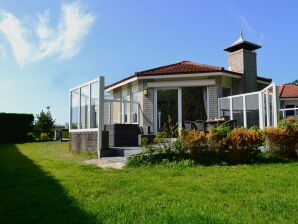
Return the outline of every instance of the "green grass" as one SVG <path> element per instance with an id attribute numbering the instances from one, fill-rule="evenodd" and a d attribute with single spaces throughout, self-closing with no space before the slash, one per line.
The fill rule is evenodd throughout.
<path id="1" fill-rule="evenodd" d="M 69 153 L 68 148 L 68 143 L 30 143 L 14 145 L 0 145 L 0 223 L 144 223 L 298 223 L 298 163 L 252 165 L 195 167 L 183 168 L 151 167 L 127 168 L 120 170 L 103 170 L 93 166 L 82 165 L 81 161 L 94 155 Z"/>

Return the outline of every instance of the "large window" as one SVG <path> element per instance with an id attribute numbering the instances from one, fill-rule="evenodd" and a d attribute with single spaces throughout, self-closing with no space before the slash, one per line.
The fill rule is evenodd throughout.
<path id="1" fill-rule="evenodd" d="M 98 117 L 97 119 L 98 114 L 98 110 L 99 92 L 99 83 L 97 82 L 91 84 L 91 108 L 90 106 L 91 114 L 90 112 L 91 117 L 90 124 L 91 128 L 97 128 L 98 126 Z"/>
<path id="2" fill-rule="evenodd" d="M 131 108 L 131 112 L 132 112 L 131 114 L 132 118 L 131 116 L 132 123 L 137 123 L 138 121 L 138 92 L 132 92 L 131 98 L 132 100 L 131 105 L 132 103 Z"/>
<path id="3" fill-rule="evenodd" d="M 89 118 L 89 86 L 85 86 L 81 88 L 81 117 L 80 115 L 81 119 L 80 128 L 83 129 L 89 128 L 88 122 Z"/>
<path id="4" fill-rule="evenodd" d="M 78 89 L 71 91 L 71 123 L 70 128 L 73 129 L 77 129 L 78 127 L 78 123 L 79 107 L 79 89 Z"/>

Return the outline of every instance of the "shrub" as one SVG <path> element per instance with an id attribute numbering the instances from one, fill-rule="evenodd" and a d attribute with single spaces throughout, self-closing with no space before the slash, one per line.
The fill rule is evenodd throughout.
<path id="1" fill-rule="evenodd" d="M 270 153 L 274 155 L 289 158 L 297 158 L 298 150 L 298 122 L 293 119 L 286 119 L 280 122 L 278 127 L 271 127 L 264 129 L 263 133 L 263 137 L 265 142 L 265 144 Z"/>
<path id="2" fill-rule="evenodd" d="M 209 147 L 213 150 L 220 152 L 224 151 L 228 148 L 226 139 L 230 133 L 231 132 L 231 128 L 229 126 L 223 125 L 219 125 L 221 126 L 215 127 L 210 129 L 209 133 L 207 134 L 208 142 Z"/>
<path id="3" fill-rule="evenodd" d="M 171 116 L 168 116 L 168 118 L 166 122 L 165 122 L 163 126 L 163 130 L 160 132 L 159 133 L 160 136 L 164 138 L 177 138 L 178 136 L 178 123 L 176 123 L 172 120 Z"/>
<path id="4" fill-rule="evenodd" d="M 40 138 L 41 141 L 48 141 L 49 138 L 47 133 L 41 133 Z"/>
<path id="5" fill-rule="evenodd" d="M 253 128 L 254 129 L 235 128 L 237 129 L 232 130 L 230 134 L 228 135 L 226 139 L 227 149 L 227 158 L 228 162 L 236 163 L 243 162 L 250 162 L 254 159 L 255 159 L 260 150 L 259 149 L 259 148 L 262 144 L 262 138 L 261 131 L 257 129 Z"/>
<path id="6" fill-rule="evenodd" d="M 5 113 L 0 113 L 0 142 L 3 143 L 15 143 L 24 142 L 28 140 L 28 136 L 27 136 L 30 131 L 32 131 L 33 126 L 34 116 L 31 114 L 25 114 Z"/>
<path id="7" fill-rule="evenodd" d="M 69 139 L 69 130 L 67 129 L 62 129 L 62 138 L 65 139 Z"/>
<path id="8" fill-rule="evenodd" d="M 193 155 L 197 154 L 199 150 L 200 151 L 204 151 L 208 149 L 207 138 L 207 136 L 205 132 L 193 130 L 189 131 L 182 130 L 180 140 L 182 144 L 184 153 L 189 153 Z"/>

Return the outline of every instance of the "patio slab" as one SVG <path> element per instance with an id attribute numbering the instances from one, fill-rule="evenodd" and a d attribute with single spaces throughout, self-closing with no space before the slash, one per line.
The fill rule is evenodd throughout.
<path id="1" fill-rule="evenodd" d="M 105 158 L 96 159 L 92 159 L 83 161 L 83 164 L 90 165 L 95 165 L 99 167 L 104 169 L 108 168 L 121 169 L 124 167 L 127 162 L 127 158 L 125 157 L 103 157 Z"/>

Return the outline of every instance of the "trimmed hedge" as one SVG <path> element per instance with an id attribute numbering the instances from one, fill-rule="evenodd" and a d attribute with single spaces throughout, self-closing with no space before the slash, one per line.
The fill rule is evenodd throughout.
<path id="1" fill-rule="evenodd" d="M 27 137 L 28 132 L 32 131 L 33 127 L 34 118 L 33 114 L 28 114 L 6 113 L 0 113 L 0 143 L 18 143 L 27 141 L 28 137 L 28 135 Z"/>

